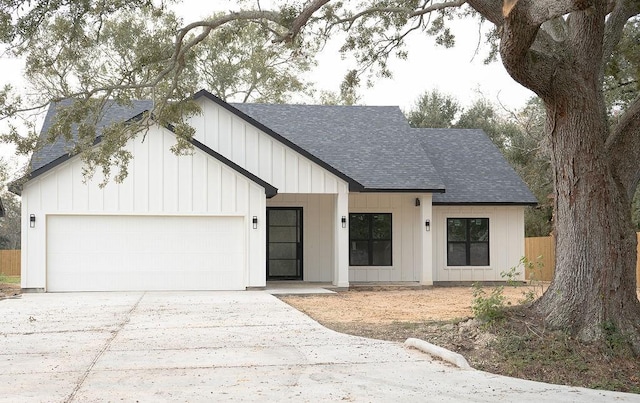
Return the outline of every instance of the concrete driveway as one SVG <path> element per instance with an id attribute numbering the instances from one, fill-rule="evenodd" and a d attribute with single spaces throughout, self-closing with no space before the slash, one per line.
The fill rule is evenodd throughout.
<path id="1" fill-rule="evenodd" d="M 40 401 L 51 402 L 135 401 L 142 402 L 178 401 L 182 402 L 239 400 L 244 401 L 558 401 L 640 401 L 640 395 L 605 392 L 525 381 L 474 371 L 461 370 L 434 360 L 420 351 L 405 348 L 402 344 L 349 336 L 331 331 L 266 292 L 194 292 L 27 294 L 20 298 L 0 301 L 0 401 L 13 402 Z"/>

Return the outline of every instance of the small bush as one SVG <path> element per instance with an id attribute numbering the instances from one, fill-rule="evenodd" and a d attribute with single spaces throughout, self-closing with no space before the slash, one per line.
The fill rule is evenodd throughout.
<path id="1" fill-rule="evenodd" d="M 479 283 L 473 283 L 473 295 L 472 310 L 476 319 L 486 323 L 491 323 L 503 319 L 505 316 L 505 297 L 503 294 L 504 286 L 498 286 L 493 288 L 490 294 L 487 294 Z"/>

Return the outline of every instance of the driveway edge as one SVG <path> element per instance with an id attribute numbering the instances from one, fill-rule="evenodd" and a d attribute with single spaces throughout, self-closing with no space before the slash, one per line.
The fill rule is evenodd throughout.
<path id="1" fill-rule="evenodd" d="M 461 355 L 444 348 L 416 338 L 409 338 L 403 343 L 407 347 L 411 347 L 419 350 L 423 352 L 439 358 L 445 361 L 455 365 L 460 368 L 466 370 L 474 370 L 468 363 L 466 359 Z"/>

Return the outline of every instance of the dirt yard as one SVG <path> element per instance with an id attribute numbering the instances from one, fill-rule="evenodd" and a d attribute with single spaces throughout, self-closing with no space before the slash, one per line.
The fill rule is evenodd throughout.
<path id="1" fill-rule="evenodd" d="M 17 284 L 0 282 L 0 300 L 5 298 L 9 298 L 18 295 L 20 295 L 21 291 L 21 287 L 19 283 Z"/>
<path id="2" fill-rule="evenodd" d="M 473 299 L 471 287 L 441 287 L 422 290 L 397 290 L 381 288 L 375 291 L 353 291 L 327 295 L 305 296 L 287 296 L 282 299 L 321 322 L 346 323 L 389 324 L 402 322 L 449 321 L 459 319 L 469 318 L 473 316 L 471 308 Z M 507 303 L 516 304 L 524 298 L 523 293 L 531 289 L 527 287 L 505 287 L 504 292 Z"/>

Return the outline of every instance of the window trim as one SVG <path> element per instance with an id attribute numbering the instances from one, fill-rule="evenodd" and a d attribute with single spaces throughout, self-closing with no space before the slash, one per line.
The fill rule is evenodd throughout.
<path id="1" fill-rule="evenodd" d="M 446 230 L 446 263 L 447 267 L 489 267 L 491 263 L 490 233 L 491 235 L 490 224 L 491 221 L 489 217 L 447 217 L 445 226 Z M 469 224 L 470 220 L 487 220 L 487 241 L 471 241 L 470 230 L 470 226 Z M 449 226 L 449 220 L 465 220 L 466 224 L 466 232 L 465 241 L 450 241 Z M 465 260 L 466 264 L 462 265 L 454 265 L 450 264 L 449 250 L 449 246 L 451 243 L 456 244 L 464 244 L 466 249 Z M 487 264 L 479 265 L 471 265 L 471 244 L 487 244 Z"/>
<path id="2" fill-rule="evenodd" d="M 393 267 L 393 213 L 389 212 L 349 212 L 349 232 L 348 236 L 349 246 L 349 266 L 354 267 Z M 351 225 L 353 215 L 363 215 L 369 218 L 369 230 L 368 239 L 356 239 L 352 238 Z M 373 241 L 389 241 L 389 265 L 373 265 Z M 390 234 L 390 238 L 373 238 L 373 224 L 372 226 L 373 216 L 382 215 L 389 216 Z M 364 242 L 365 240 L 368 244 L 368 264 L 352 264 L 352 250 L 351 246 L 352 242 Z"/>

